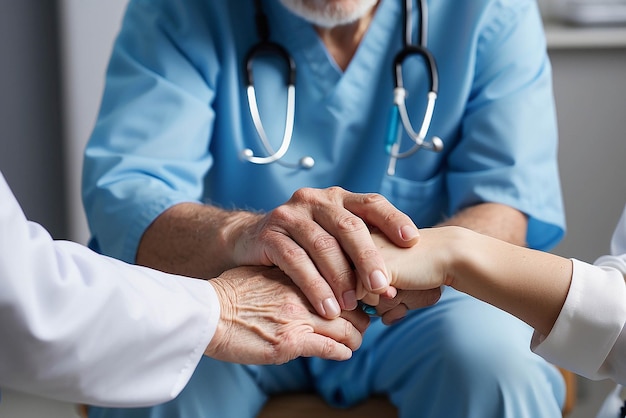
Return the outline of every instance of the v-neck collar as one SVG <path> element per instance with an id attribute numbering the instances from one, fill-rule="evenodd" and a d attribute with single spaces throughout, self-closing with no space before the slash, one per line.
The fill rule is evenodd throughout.
<path id="1" fill-rule="evenodd" d="M 355 89 L 371 88 L 372 76 L 379 66 L 380 59 L 385 59 L 389 54 L 389 48 L 400 44 L 392 39 L 396 35 L 401 13 L 401 2 L 397 0 L 381 0 L 369 27 L 345 71 L 341 70 L 310 23 L 288 11 L 278 0 L 271 0 L 269 5 L 270 23 L 272 33 L 274 38 L 288 49 L 294 57 L 299 56 L 306 62 L 315 79 L 326 96 L 337 94 L 337 89 Z M 391 63 L 389 67 L 391 72 Z"/>

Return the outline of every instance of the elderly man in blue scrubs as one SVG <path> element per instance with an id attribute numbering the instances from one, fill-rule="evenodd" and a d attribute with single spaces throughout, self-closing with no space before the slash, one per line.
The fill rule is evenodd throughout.
<path id="1" fill-rule="evenodd" d="M 548 250 L 564 235 L 564 221 L 557 165 L 557 133 L 549 63 L 540 15 L 533 0 L 434 0 L 421 2 L 393 0 L 178 0 L 131 0 L 111 57 L 101 111 L 86 150 L 84 169 L 84 202 L 93 236 L 92 247 L 106 254 L 170 272 L 208 278 L 237 265 L 277 265 L 291 277 L 321 315 L 330 318 L 357 307 L 356 284 L 391 298 L 384 262 L 368 231 L 379 228 L 397 247 L 419 246 L 416 226 L 459 225 L 521 245 Z M 173 401 L 149 409 L 90 409 L 90 417 L 212 417 L 253 418 L 270 394 L 314 389 L 330 404 L 346 408 L 375 393 L 388 395 L 403 417 L 559 417 L 565 387 L 558 370 L 528 350 L 532 329 L 509 315 L 448 288 L 436 306 L 411 312 L 390 327 L 374 318 L 360 349 L 345 363 L 316 358 L 295 360 L 280 366 L 244 366 L 204 358 L 184 391 Z M 386 146 L 394 97 L 394 59 L 407 39 L 413 44 L 425 39 L 437 64 L 438 95 L 426 143 L 436 134 L 445 145 L 439 153 L 423 149 L 408 157 L 391 160 Z M 431 78 L 421 54 L 409 55 L 401 72 L 409 117 L 418 131 L 425 113 Z M 246 60 L 251 47 L 264 39 L 273 43 L 266 51 Z M 253 69 L 254 97 L 247 88 L 246 63 Z M 288 58 L 294 63 L 294 89 L 288 87 Z M 409 149 L 411 140 L 402 130 L 399 151 Z M 272 163 L 252 158 L 275 155 L 283 157 Z M 291 123 L 290 100 L 295 100 L 293 127 Z M 283 138 L 292 140 L 285 152 Z"/>

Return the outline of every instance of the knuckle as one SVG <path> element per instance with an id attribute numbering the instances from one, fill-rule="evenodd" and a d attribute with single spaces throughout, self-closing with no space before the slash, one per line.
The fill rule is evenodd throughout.
<path id="1" fill-rule="evenodd" d="M 405 220 L 403 219 L 407 216 L 403 214 L 403 213 L 399 211 L 394 209 L 395 210 L 392 210 L 387 213 L 386 214 L 384 218 L 385 223 L 389 224 L 390 223 L 395 223 L 395 221 L 400 220 Z"/>
<path id="2" fill-rule="evenodd" d="M 323 345 L 322 352 L 323 357 L 329 357 L 333 354 L 334 350 L 334 345 L 332 340 L 328 339 L 326 339 Z"/>
<path id="3" fill-rule="evenodd" d="M 314 239 L 313 243 L 313 247 L 316 252 L 324 252 L 338 248 L 339 245 L 337 239 L 330 235 L 326 234 L 322 234 Z"/>
<path id="4" fill-rule="evenodd" d="M 354 327 L 351 322 L 347 321 L 344 321 L 344 325 L 343 336 L 344 340 L 349 341 L 351 336 L 354 329 Z"/>
<path id="5" fill-rule="evenodd" d="M 328 193 L 332 196 L 341 196 L 347 193 L 346 190 L 338 186 L 332 186 L 326 189 Z"/>
<path id="6" fill-rule="evenodd" d="M 294 221 L 295 217 L 292 210 L 289 206 L 285 205 L 281 205 L 272 210 L 268 215 L 269 219 L 270 219 L 270 223 L 282 225 L 283 224 L 288 224 Z"/>
<path id="7" fill-rule="evenodd" d="M 359 348 L 361 343 L 361 335 L 355 328 L 351 322 L 346 321 L 344 328 L 344 341 L 346 341 L 346 344 L 351 350 L 355 350 Z"/>
<path id="8" fill-rule="evenodd" d="M 315 189 L 309 187 L 305 187 L 299 189 L 294 192 L 291 198 L 292 201 L 297 202 L 308 202 L 313 201 L 316 194 L 316 193 Z"/>
<path id="9" fill-rule="evenodd" d="M 382 195 L 377 193 L 368 193 L 363 195 L 363 203 L 365 204 L 372 205 L 389 204 L 388 200 Z"/>
<path id="10" fill-rule="evenodd" d="M 296 265 L 300 263 L 309 259 L 307 252 L 302 248 L 297 246 L 286 250 L 282 253 L 282 257 L 284 261 L 288 264 L 292 265 Z"/>
<path id="11" fill-rule="evenodd" d="M 353 284 L 355 275 L 353 271 L 349 269 L 342 269 L 335 272 L 329 277 L 325 278 L 328 283 L 334 288 L 341 287 L 341 285 L 346 286 L 346 284 Z"/>
<path id="12" fill-rule="evenodd" d="M 371 193 L 365 196 L 363 200 L 364 205 L 368 206 L 372 210 L 376 211 L 384 215 L 384 222 L 392 222 L 398 219 L 403 219 L 406 215 L 399 210 L 393 205 L 383 196 L 379 194 Z"/>
<path id="13" fill-rule="evenodd" d="M 337 220 L 337 226 L 340 231 L 347 232 L 357 232 L 367 228 L 366 224 L 362 219 L 357 216 L 353 215 L 349 215 L 342 217 Z"/>

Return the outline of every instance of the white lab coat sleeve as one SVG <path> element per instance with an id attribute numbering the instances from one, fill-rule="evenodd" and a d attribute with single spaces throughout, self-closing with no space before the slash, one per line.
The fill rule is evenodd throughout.
<path id="1" fill-rule="evenodd" d="M 591 379 L 602 379 L 609 378 L 621 384 L 626 384 L 626 334 L 624 328 L 626 321 L 626 285 L 624 277 L 626 273 L 626 208 L 614 233 L 611 243 L 611 255 L 602 256 L 592 265 L 572 259 L 574 268 L 571 285 L 562 310 L 553 328 L 547 337 L 535 332 L 531 344 L 533 351 L 555 364 Z"/>
<path id="2" fill-rule="evenodd" d="M 601 266 L 612 267 L 618 270 L 626 277 L 626 209 L 625 207 L 614 233 L 611 242 L 611 255 L 601 256 L 594 264 Z M 626 333 L 623 329 L 615 345 L 609 354 L 606 361 L 606 366 L 609 371 L 615 380 L 622 385 L 626 385 Z M 622 303 L 626 306 L 626 297 Z"/>
<path id="3" fill-rule="evenodd" d="M 0 386 L 60 400 L 106 406 L 141 406 L 159 403 L 172 399 L 184 388 L 214 334 L 220 312 L 217 296 L 212 286 L 206 281 L 175 276 L 128 264 L 99 255 L 76 243 L 53 240 L 41 226 L 26 219 L 4 179 L 0 173 Z"/>
<path id="4" fill-rule="evenodd" d="M 591 379 L 611 378 L 622 383 L 626 378 L 626 369 L 618 370 L 607 360 L 616 350 L 624 354 L 625 345 L 619 349 L 616 344 L 624 344 L 624 338 L 620 336 L 624 331 L 626 320 L 626 287 L 622 273 L 615 268 L 595 266 L 573 259 L 574 271 L 570 288 L 564 305 L 551 331 L 547 337 L 535 332 L 531 344 L 532 350 L 552 363 Z"/>

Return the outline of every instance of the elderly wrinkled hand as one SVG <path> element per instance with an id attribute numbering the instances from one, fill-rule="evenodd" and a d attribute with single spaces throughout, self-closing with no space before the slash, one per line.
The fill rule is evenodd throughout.
<path id="1" fill-rule="evenodd" d="M 344 311 L 339 317 L 332 319 L 323 318 L 317 314 L 300 289 L 279 268 L 257 267 L 240 267 L 228 271 L 209 281 L 216 289 L 220 301 L 221 313 L 216 332 L 205 353 L 210 357 L 225 361 L 246 364 L 282 364 L 298 357 L 318 357 L 335 360 L 348 360 L 361 345 L 362 336 L 369 324 L 369 317 L 361 311 Z"/>
<path id="2" fill-rule="evenodd" d="M 410 247 L 418 241 L 419 231 L 410 218 L 392 205 L 381 195 L 352 193 L 338 187 L 325 189 L 306 188 L 296 191 L 289 201 L 265 215 L 249 218 L 235 246 L 235 258 L 237 265 L 275 265 L 285 272 L 300 288 L 319 314 L 327 318 L 337 317 L 342 310 L 353 310 L 357 307 L 356 286 L 357 281 L 369 292 L 383 295 L 388 289 L 389 280 L 385 273 L 385 263 L 370 235 L 370 227 L 375 227 L 394 244 L 401 247 Z"/>

